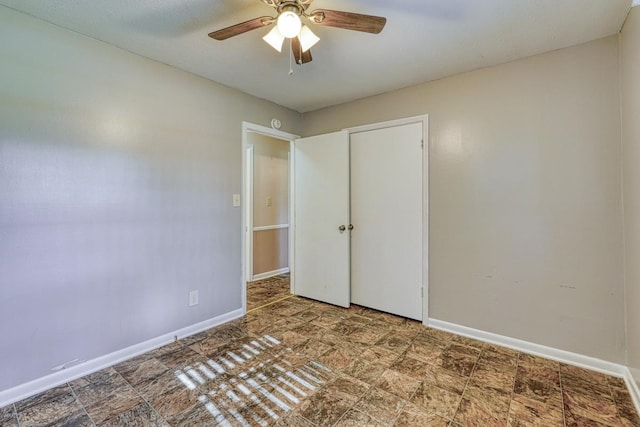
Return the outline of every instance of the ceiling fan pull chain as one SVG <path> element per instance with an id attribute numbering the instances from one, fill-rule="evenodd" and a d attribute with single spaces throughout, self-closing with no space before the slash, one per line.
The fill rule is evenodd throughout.
<path id="1" fill-rule="evenodd" d="M 290 76 L 293 75 L 293 69 L 292 65 L 293 59 L 293 54 L 292 39 L 289 39 L 290 43 L 290 47 L 289 64 L 290 65 L 289 74 Z"/>

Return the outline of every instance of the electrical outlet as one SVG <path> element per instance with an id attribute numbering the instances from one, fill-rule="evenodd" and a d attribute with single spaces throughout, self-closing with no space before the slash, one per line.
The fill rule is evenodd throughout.
<path id="1" fill-rule="evenodd" d="M 266 199 L 266 205 L 267 207 L 271 207 L 272 205 L 272 197 L 270 196 L 269 195 Z"/>
<path id="2" fill-rule="evenodd" d="M 189 292 L 189 306 L 193 306 L 198 305 L 199 301 L 199 299 L 198 290 L 194 290 Z"/>

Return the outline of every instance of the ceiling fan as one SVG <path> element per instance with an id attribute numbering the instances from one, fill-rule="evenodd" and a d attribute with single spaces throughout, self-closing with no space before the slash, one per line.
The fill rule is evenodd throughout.
<path id="1" fill-rule="evenodd" d="M 259 17 L 209 33 L 209 37 L 218 40 L 225 40 L 231 37 L 256 29 L 268 26 L 275 23 L 276 25 L 263 39 L 275 49 L 280 52 L 285 38 L 291 39 L 291 50 L 297 64 L 303 64 L 313 60 L 309 49 L 320 40 L 308 26 L 302 24 L 301 17 L 306 18 L 310 23 L 376 34 L 381 32 L 386 23 L 387 18 L 341 11 L 318 9 L 308 12 L 307 10 L 313 0 L 260 0 L 265 4 L 275 9 L 277 13 L 276 17 L 266 16 Z"/>

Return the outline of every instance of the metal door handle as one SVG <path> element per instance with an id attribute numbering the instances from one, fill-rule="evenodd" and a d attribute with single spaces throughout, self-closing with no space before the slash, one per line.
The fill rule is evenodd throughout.
<path id="1" fill-rule="evenodd" d="M 346 229 L 345 225 L 340 225 L 338 228 L 338 230 L 341 232 L 339 233 L 343 233 Z"/>
<path id="2" fill-rule="evenodd" d="M 353 224 L 349 224 L 348 228 L 349 230 L 353 230 L 354 228 Z"/>

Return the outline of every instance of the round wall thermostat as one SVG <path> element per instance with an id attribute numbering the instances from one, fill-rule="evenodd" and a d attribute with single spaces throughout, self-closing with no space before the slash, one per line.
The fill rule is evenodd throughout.
<path id="1" fill-rule="evenodd" d="M 275 129 L 280 129 L 281 127 L 281 122 L 280 120 L 276 118 L 272 118 L 271 123 L 271 127 Z"/>

